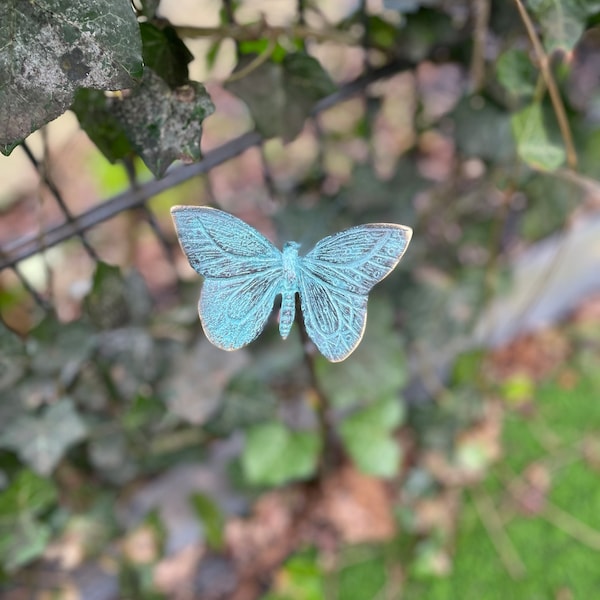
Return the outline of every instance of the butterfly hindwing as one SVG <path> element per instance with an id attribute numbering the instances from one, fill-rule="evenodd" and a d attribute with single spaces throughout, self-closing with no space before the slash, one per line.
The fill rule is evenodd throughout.
<path id="1" fill-rule="evenodd" d="M 274 299 L 280 292 L 282 273 L 282 253 L 256 230 L 231 214 L 207 207 L 173 207 L 171 211 L 182 248 L 193 268 L 205 278 L 198 306 L 200 319 L 207 338 L 215 345 L 226 350 L 238 349 L 254 340 L 261 332 L 273 308 Z"/>
<path id="2" fill-rule="evenodd" d="M 304 325 L 309 336 L 323 355 L 332 362 L 337 362 L 345 359 L 356 347 L 362 337 L 366 322 L 367 295 L 351 294 L 327 284 L 312 272 L 307 269 L 302 271 L 300 282 L 300 291 L 301 305 Z"/>
<path id="3" fill-rule="evenodd" d="M 244 275 L 226 279 L 207 278 L 204 282 L 199 301 L 199 313 L 206 336 L 215 345 L 224 350 L 234 350 L 249 344 L 261 333 L 273 308 L 275 297 L 280 293 L 281 275 L 280 269 L 271 269 L 251 276 Z"/>
<path id="4" fill-rule="evenodd" d="M 300 279 L 299 284 L 304 321 L 307 332 L 321 353 L 333 362 L 344 360 L 354 350 L 361 340 L 366 323 L 367 305 L 367 296 L 372 287 L 390 273 L 400 260 L 411 238 L 412 230 L 403 226 L 391 224 L 368 224 L 349 229 L 323 239 L 301 260 Z"/>

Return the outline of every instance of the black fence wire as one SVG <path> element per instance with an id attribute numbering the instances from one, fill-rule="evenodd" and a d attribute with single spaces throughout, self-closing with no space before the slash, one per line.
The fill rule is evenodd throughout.
<path id="1" fill-rule="evenodd" d="M 78 237 L 91 260 L 97 261 L 98 257 L 86 235 L 89 230 L 125 211 L 140 210 L 172 262 L 171 246 L 158 225 L 147 203 L 153 197 L 197 176 L 209 173 L 211 169 L 233 159 L 253 147 L 260 147 L 263 166 L 263 177 L 267 186 L 271 189 L 270 175 L 263 149 L 264 138 L 257 132 L 251 131 L 238 136 L 204 155 L 202 160 L 193 164 L 172 167 L 163 178 L 143 183 L 136 182 L 133 164 L 125 165 L 129 178 L 129 189 L 95 205 L 80 215 L 73 215 L 66 204 L 61 193 L 47 171 L 43 162 L 38 161 L 25 141 L 22 145 L 22 149 L 37 172 L 40 180 L 46 187 L 59 207 L 64 219 L 61 223 L 50 225 L 43 230 L 0 245 L 0 271 L 11 268 L 24 288 L 45 311 L 51 308 L 49 302 L 38 292 L 19 267 L 19 263 L 30 257 L 43 252 L 74 237 Z M 357 95 L 366 95 L 368 86 L 376 82 L 413 67 L 412 63 L 405 61 L 397 61 L 375 69 L 367 69 L 363 75 L 344 85 L 334 93 L 318 102 L 312 110 L 312 118 L 322 112 Z"/>

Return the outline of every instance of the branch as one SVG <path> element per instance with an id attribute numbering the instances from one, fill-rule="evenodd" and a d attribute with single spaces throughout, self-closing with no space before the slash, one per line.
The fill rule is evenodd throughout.
<path id="1" fill-rule="evenodd" d="M 522 19 L 531 42 L 549 93 L 566 149 L 567 163 L 571 169 L 576 170 L 578 160 L 568 120 L 562 99 L 551 69 L 549 58 L 544 49 L 535 29 L 534 25 L 522 1 L 523 0 L 515 0 L 516 5 Z"/>

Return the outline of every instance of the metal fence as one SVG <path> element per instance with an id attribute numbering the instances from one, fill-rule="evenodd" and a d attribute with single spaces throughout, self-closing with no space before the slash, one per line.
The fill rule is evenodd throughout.
<path id="1" fill-rule="evenodd" d="M 60 191 L 47 172 L 43 164 L 38 161 L 26 142 L 18 151 L 24 151 L 38 174 L 40 180 L 47 188 L 64 218 L 61 223 L 48 225 L 42 230 L 5 243 L 0 240 L 0 270 L 11 269 L 39 306 L 46 310 L 52 308 L 47 299 L 39 293 L 25 275 L 19 265 L 24 260 L 75 237 L 79 238 L 89 256 L 96 262 L 98 257 L 87 236 L 88 231 L 126 211 L 142 209 L 142 213 L 163 246 L 168 249 L 169 244 L 147 204 L 154 196 L 195 177 L 206 174 L 215 167 L 233 159 L 253 147 L 260 147 L 265 141 L 258 132 L 252 131 L 238 136 L 207 153 L 201 161 L 195 164 L 172 167 L 163 178 L 138 185 L 132 176 L 129 189 L 105 200 L 98 200 L 91 208 L 76 216 L 70 211 Z M 317 121 L 320 113 L 355 96 L 365 96 L 369 85 L 414 66 L 404 61 L 397 61 L 376 69 L 367 69 L 361 76 L 339 88 L 335 93 L 319 101 L 313 108 L 311 117 Z M 262 151 L 263 175 L 266 181 L 270 179 L 269 168 Z"/>

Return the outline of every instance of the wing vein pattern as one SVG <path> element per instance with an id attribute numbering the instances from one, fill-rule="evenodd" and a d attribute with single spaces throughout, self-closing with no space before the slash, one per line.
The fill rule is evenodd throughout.
<path id="1" fill-rule="evenodd" d="M 366 322 L 368 294 L 372 287 L 390 273 L 397 264 L 406 249 L 412 233 L 410 229 L 399 225 L 387 224 L 369 224 L 352 228 L 321 240 L 301 261 L 299 285 L 304 323 L 308 334 L 325 357 L 334 362 L 344 360 L 356 347 L 362 338 Z"/>
<path id="2" fill-rule="evenodd" d="M 207 207 L 176 207 L 171 210 L 182 248 L 193 268 L 205 278 L 200 297 L 198 311 L 205 334 L 212 343 L 225 350 L 238 349 L 253 341 L 261 332 L 273 308 L 275 298 L 281 292 L 282 268 L 282 256 L 280 251 L 256 230 L 239 219 L 227 213 Z"/>

